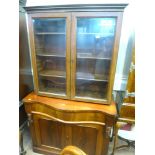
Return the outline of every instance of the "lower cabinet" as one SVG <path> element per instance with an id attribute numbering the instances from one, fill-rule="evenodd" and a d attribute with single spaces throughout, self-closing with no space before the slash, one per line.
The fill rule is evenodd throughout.
<path id="1" fill-rule="evenodd" d="M 108 108 L 113 108 L 115 113 L 114 105 L 98 105 L 98 108 L 96 104 L 96 109 L 91 106 L 95 106 L 92 104 L 81 102 L 76 102 L 72 101 L 62 100 L 61 104 L 57 104 L 55 99 L 44 97 L 38 97 L 34 99 L 33 100 L 32 95 L 25 98 L 24 101 L 25 108 L 28 115 L 29 122 L 31 133 L 33 144 L 33 150 L 39 153 L 53 155 L 58 155 L 62 149 L 66 146 L 71 145 L 77 146 L 89 155 L 106 155 L 108 151 L 109 139 L 110 132 L 112 127 L 115 120 L 114 113 L 113 115 L 102 111 L 106 110 L 104 106 L 110 106 Z M 43 102 L 43 100 L 39 101 L 37 98 L 50 99 Z M 60 101 L 62 99 L 57 99 Z M 81 104 L 79 105 L 76 104 Z"/>

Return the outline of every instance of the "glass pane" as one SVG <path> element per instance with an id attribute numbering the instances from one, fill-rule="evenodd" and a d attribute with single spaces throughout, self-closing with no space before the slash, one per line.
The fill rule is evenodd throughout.
<path id="1" fill-rule="evenodd" d="M 108 84 L 111 61 L 113 48 L 115 31 L 115 18 L 77 18 L 77 45 L 76 49 L 77 53 L 76 71 L 77 69 L 76 76 L 76 96 L 81 97 L 93 99 L 106 99 L 107 95 Z"/>
<path id="2" fill-rule="evenodd" d="M 57 32 L 60 32 L 65 33 L 66 29 L 66 23 L 65 18 L 37 18 L 39 19 L 34 19 L 34 22 L 35 32 L 39 33 L 44 32 L 55 32 L 53 33 Z"/>
<path id="3" fill-rule="evenodd" d="M 35 43 L 35 47 L 37 63 L 37 67 L 39 83 L 39 91 L 47 92 L 60 95 L 65 95 L 66 93 L 66 57 L 65 59 L 66 53 L 66 19 L 64 18 L 38 18 L 33 20 L 34 27 Z"/>

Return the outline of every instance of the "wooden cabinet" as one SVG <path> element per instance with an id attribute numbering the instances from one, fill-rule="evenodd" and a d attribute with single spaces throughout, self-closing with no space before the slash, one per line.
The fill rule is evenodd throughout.
<path id="1" fill-rule="evenodd" d="M 108 5 L 110 4 L 101 5 L 81 5 L 51 6 L 27 7 L 29 38 L 31 54 L 35 92 L 30 94 L 23 100 L 29 119 L 34 151 L 46 154 L 59 154 L 61 149 L 68 145 L 74 145 L 80 148 L 89 155 L 106 155 L 108 151 L 109 137 L 110 132 L 115 120 L 116 112 L 115 105 L 112 100 L 112 93 L 119 43 L 123 10 L 127 4 Z"/>
<path id="2" fill-rule="evenodd" d="M 113 87 L 116 64 L 120 35 L 122 18 L 123 10 L 126 5 L 96 5 L 92 6 L 88 5 L 72 5 L 70 6 L 58 6 L 30 7 L 26 8 L 28 15 L 29 35 L 34 79 L 35 92 L 39 95 L 61 98 L 72 100 L 110 104 L 112 100 L 112 91 Z"/>
<path id="3" fill-rule="evenodd" d="M 30 93 L 23 101 L 25 106 L 26 111 L 28 115 L 31 132 L 33 143 L 33 151 L 38 152 L 45 154 L 55 155 L 60 153 L 60 152 L 65 146 L 72 145 L 76 146 L 80 148 L 85 152 L 90 155 L 106 155 L 108 151 L 108 148 L 110 132 L 115 120 L 116 110 L 114 102 L 110 105 L 102 105 L 83 102 L 65 100 L 39 96 L 34 93 Z"/>

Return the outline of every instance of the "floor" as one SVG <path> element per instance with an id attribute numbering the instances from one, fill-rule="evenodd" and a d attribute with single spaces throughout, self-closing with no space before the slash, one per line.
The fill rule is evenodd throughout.
<path id="1" fill-rule="evenodd" d="M 30 134 L 29 129 L 28 127 L 25 127 L 23 134 L 23 140 L 24 148 L 26 151 L 26 155 L 40 155 L 42 154 L 35 153 L 32 151 L 31 142 L 31 138 Z M 132 148 L 124 148 L 120 150 L 117 150 L 115 153 L 115 155 L 134 155 L 135 153 L 134 149 Z M 113 142 L 111 142 L 109 146 L 109 150 L 108 155 L 110 155 L 112 151 Z M 117 142 L 120 144 L 124 144 L 124 142 L 120 140 Z"/>

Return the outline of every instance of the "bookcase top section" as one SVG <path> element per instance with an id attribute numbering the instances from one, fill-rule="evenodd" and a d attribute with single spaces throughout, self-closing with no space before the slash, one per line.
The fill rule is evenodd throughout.
<path id="1" fill-rule="evenodd" d="M 27 6 L 23 8 L 29 13 L 30 12 L 36 12 L 53 11 L 57 11 L 68 12 L 72 12 L 77 11 L 75 12 L 82 11 L 86 12 L 89 11 L 107 11 L 111 12 L 116 11 L 123 12 L 125 7 L 129 4 L 127 3 L 98 3 L 100 4 L 94 3 L 96 4 L 74 4 L 52 5 L 54 4 L 50 5 L 42 5 L 32 6 L 34 5 Z"/>
<path id="2" fill-rule="evenodd" d="M 66 1 L 62 0 L 36 0 L 38 1 L 34 0 L 27 0 L 26 2 L 26 6 L 38 6 L 53 5 L 64 5 L 73 4 L 71 5 L 75 4 L 73 5 L 78 4 L 116 4 L 114 3 L 118 4 L 125 3 L 129 3 L 132 1 L 128 0 L 116 0 L 118 1 L 114 0 L 98 0 L 100 1 L 92 0 L 83 0 L 85 1 L 81 0 L 73 0 L 75 1 L 69 0 L 64 0 Z"/>

